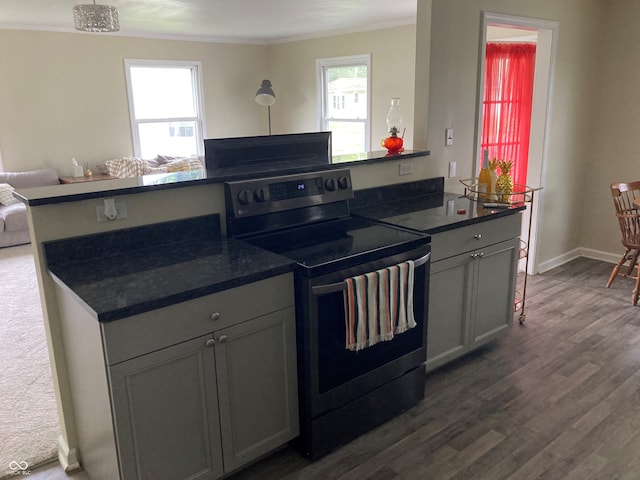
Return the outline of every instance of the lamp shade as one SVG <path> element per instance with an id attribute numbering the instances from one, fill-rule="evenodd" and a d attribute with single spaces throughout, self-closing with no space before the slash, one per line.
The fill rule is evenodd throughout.
<path id="1" fill-rule="evenodd" d="M 119 31 L 119 21 L 117 9 L 111 6 L 96 4 L 94 0 L 92 4 L 86 4 L 76 5 L 73 9 L 75 28 L 76 30 L 90 32 L 114 32 Z"/>
<path id="2" fill-rule="evenodd" d="M 276 99 L 275 94 L 272 88 L 272 85 L 270 81 L 266 79 L 262 81 L 261 85 L 256 94 L 255 99 L 257 103 L 263 106 L 270 106 L 276 103 Z"/>

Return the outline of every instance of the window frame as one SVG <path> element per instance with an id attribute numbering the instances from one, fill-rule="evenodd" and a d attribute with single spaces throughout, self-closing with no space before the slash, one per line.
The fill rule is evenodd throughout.
<path id="1" fill-rule="evenodd" d="M 127 93 L 134 152 L 135 157 L 142 158 L 139 131 L 139 125 L 146 123 L 157 123 L 194 122 L 196 126 L 195 130 L 196 152 L 199 157 L 204 157 L 204 140 L 207 134 L 206 127 L 203 88 L 202 65 L 200 61 L 140 59 L 124 59 Z M 194 102 L 196 113 L 196 117 L 181 117 L 137 119 L 135 113 L 131 75 L 131 67 L 161 68 L 187 68 L 191 70 L 191 74 Z"/>
<path id="2" fill-rule="evenodd" d="M 322 58 L 316 59 L 317 97 L 318 127 L 320 131 L 328 131 L 327 122 L 334 121 L 360 123 L 364 123 L 364 131 L 365 135 L 364 142 L 365 151 L 371 151 L 371 110 L 372 106 L 371 101 L 372 96 L 371 87 L 372 80 L 371 59 L 371 53 L 362 54 L 336 57 Z M 367 75 L 366 110 L 367 114 L 365 119 L 354 119 L 327 117 L 326 108 L 330 100 L 326 73 L 328 68 L 339 67 L 346 67 L 366 64 L 367 70 Z M 358 100 L 362 101 L 362 95 L 358 95 Z"/>

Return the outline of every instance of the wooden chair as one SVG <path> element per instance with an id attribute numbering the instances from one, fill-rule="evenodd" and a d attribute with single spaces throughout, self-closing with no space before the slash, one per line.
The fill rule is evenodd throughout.
<path id="1" fill-rule="evenodd" d="M 626 250 L 614 268 L 606 285 L 608 289 L 618 275 L 629 278 L 635 279 L 635 287 L 632 293 L 632 305 L 637 305 L 640 292 L 640 275 L 635 267 L 638 267 L 638 258 L 640 254 L 640 207 L 634 204 L 635 199 L 640 199 L 640 181 L 626 183 L 615 183 L 611 184 L 611 190 L 618 220 L 622 236 L 621 240 Z M 626 262 L 629 262 L 627 266 L 623 267 Z"/>

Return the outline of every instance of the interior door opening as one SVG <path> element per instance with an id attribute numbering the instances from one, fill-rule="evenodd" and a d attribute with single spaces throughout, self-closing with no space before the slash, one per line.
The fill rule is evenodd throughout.
<path id="1" fill-rule="evenodd" d="M 486 69 L 486 42 L 527 42 L 536 44 L 534 80 L 529 135 L 528 157 L 526 171 L 526 185 L 533 187 L 544 186 L 544 175 L 546 155 L 546 143 L 550 112 L 549 103 L 551 82 L 558 26 L 556 22 L 483 12 L 482 37 L 480 52 L 480 61 L 476 137 L 476 147 L 474 171 L 479 171 L 483 154 L 482 147 L 483 105 Z M 541 192 L 537 192 L 534 203 L 528 205 L 531 217 L 531 233 L 529 237 L 529 221 L 523 221 L 521 239 L 529 239 L 527 249 L 529 258 L 527 274 L 537 274 L 536 250 L 542 200 Z M 525 265 L 524 260 L 520 262 L 519 270 L 524 271 Z"/>

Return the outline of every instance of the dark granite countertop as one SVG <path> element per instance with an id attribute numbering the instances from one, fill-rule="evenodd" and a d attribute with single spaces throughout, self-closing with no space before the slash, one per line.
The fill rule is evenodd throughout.
<path id="1" fill-rule="evenodd" d="M 525 203 L 515 203 L 506 208 L 485 208 L 483 202 L 457 194 L 443 192 L 444 178 L 436 178 L 375 188 L 356 192 L 356 197 L 352 203 L 352 212 L 357 215 L 430 234 L 434 234 L 518 213 L 526 208 Z"/>
<path id="2" fill-rule="evenodd" d="M 258 248 L 241 241 L 222 238 L 219 233 L 219 215 L 198 217 L 129 229 L 48 242 L 44 246 L 48 269 L 55 281 L 77 298 L 97 320 L 104 322 L 117 320 L 292 271 L 296 268 L 295 262 L 282 256 Z"/>
<path id="3" fill-rule="evenodd" d="M 60 284 L 72 292 L 98 320 L 104 322 L 116 320 L 264 279 L 294 270 L 295 262 L 278 255 L 259 249 L 241 241 L 220 240 L 204 244 L 184 243 L 165 245 L 144 250 L 93 259 L 83 262 L 50 266 L 49 271 Z"/>
<path id="4" fill-rule="evenodd" d="M 354 213 L 360 215 L 387 223 L 424 232 L 430 234 L 434 234 L 477 223 L 515 214 L 525 209 L 523 204 L 513 205 L 508 208 L 485 208 L 482 203 L 457 194 L 446 193 L 441 196 L 429 196 L 417 197 L 397 202 L 354 210 Z"/>
<path id="5" fill-rule="evenodd" d="M 208 184 L 213 184 L 259 177 L 293 174 L 349 167 L 394 160 L 401 160 L 428 156 L 431 152 L 422 150 L 407 150 L 397 154 L 390 154 L 386 151 L 378 151 L 352 155 L 334 156 L 331 163 L 301 165 L 292 161 L 278 161 L 216 169 L 184 171 L 171 173 L 146 175 L 137 177 L 63 185 L 58 185 L 17 190 L 14 196 L 27 205 L 36 206 L 122 195 Z"/>

